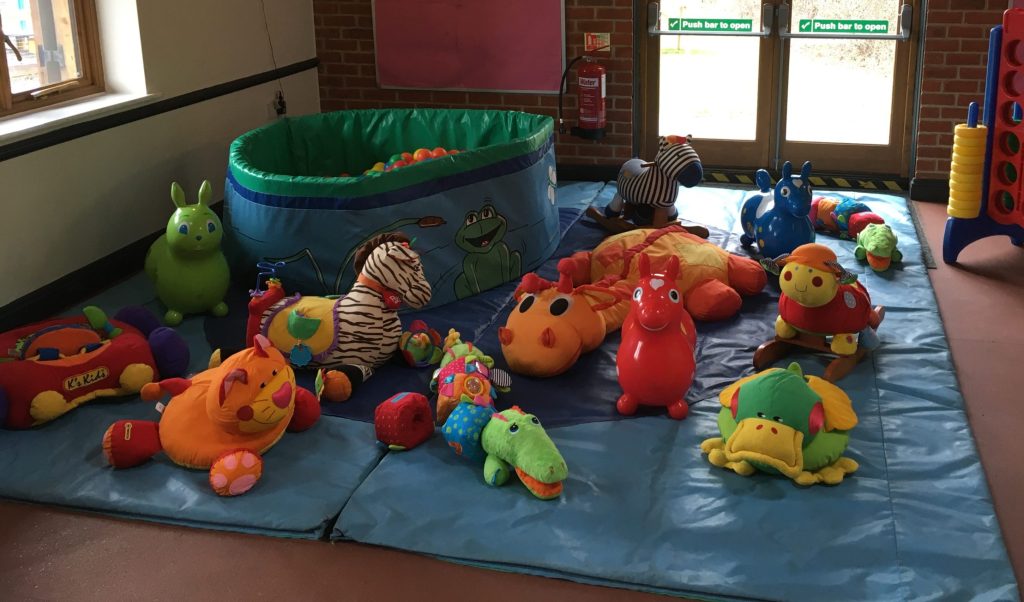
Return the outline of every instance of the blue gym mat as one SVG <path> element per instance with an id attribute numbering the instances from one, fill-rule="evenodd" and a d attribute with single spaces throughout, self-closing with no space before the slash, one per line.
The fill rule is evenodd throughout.
<path id="1" fill-rule="evenodd" d="M 698 448 L 704 438 L 716 435 L 717 392 L 726 384 L 752 372 L 751 355 L 759 344 L 773 337 L 777 284 L 747 301 L 738 317 L 721 323 L 699 323 L 698 374 L 690 394 L 691 416 L 679 423 L 654 410 L 624 419 L 613 408 L 619 391 L 614 374 L 615 334 L 560 378 L 534 379 L 513 375 L 513 390 L 499 398 L 499 408 L 517 404 L 539 415 L 565 457 L 571 472 L 561 499 L 537 501 L 516 480 L 497 490 L 483 484 L 480 466 L 454 455 L 437 435 L 413 451 L 380 455 L 369 420 L 376 404 L 399 390 L 426 391 L 431 371 L 394 364 L 381 369 L 347 403 L 323 405 L 326 415 L 312 431 L 288 434 L 267 455 L 263 480 L 247 495 L 225 500 L 209 491 L 205 472 L 180 469 L 161 457 L 143 467 L 115 472 L 104 465 L 99 443 L 106 425 L 124 416 L 157 418 L 153 405 L 133 399 L 93 404 L 34 431 L 0 431 L 0 496 L 90 510 L 131 518 L 290 537 L 346 539 L 409 550 L 473 565 L 698 598 L 788 600 L 1018 599 L 1017 589 L 969 427 L 934 298 L 904 199 L 883 195 L 857 195 L 897 230 L 905 260 L 900 268 L 879 276 L 852 259 L 853 243 L 819 235 L 888 311 L 879 331 L 883 347 L 841 381 L 860 419 L 847 453 L 861 468 L 838 487 L 799 488 L 787 480 L 761 475 L 745 478 L 708 464 Z M 511 307 L 512 284 L 431 312 L 403 313 L 404 323 L 418 316 L 442 332 L 454 326 L 504 364 L 495 335 Z M 554 278 L 556 259 L 595 245 L 605 234 L 580 213 L 590 202 L 603 206 L 614 194 L 614 185 L 573 183 L 558 189 L 564 241 L 540 274 Z M 712 240 L 730 250 L 741 251 L 736 217 L 746 192 L 705 186 L 680 192 L 682 217 L 712 227 Z M 231 347 L 241 344 L 247 283 L 237 283 L 229 318 L 189 318 L 181 329 L 191 344 L 194 370 L 204 367 L 212 343 Z M 89 302 L 113 311 L 126 303 L 153 302 L 150 285 L 141 274 Z M 825 358 L 794 355 L 809 373 L 822 374 Z"/>
<path id="2" fill-rule="evenodd" d="M 876 275 L 852 257 L 853 243 L 821 235 L 818 239 L 836 250 L 842 265 L 855 272 L 887 314 L 879 330 L 883 347 L 839 383 L 852 398 L 859 418 L 847 455 L 860 462 L 860 469 L 838 487 L 799 488 L 787 480 L 760 475 L 745 478 L 709 464 L 698 448 L 704 438 L 716 436 L 717 392 L 727 383 L 752 372 L 752 350 L 772 337 L 778 290 L 772 281 L 764 294 L 749 300 L 738 317 L 723 323 L 699 324 L 698 378 L 688 397 L 693 413 L 680 424 L 657 412 L 625 420 L 613 410 L 619 392 L 614 372 L 615 336 L 563 376 L 540 381 L 514 376 L 512 392 L 499 399 L 499 409 L 515 403 L 540 416 L 571 468 L 562 498 L 552 502 L 536 501 L 517 481 L 497 490 L 483 484 L 480 466 L 455 456 L 438 436 L 411 452 L 389 453 L 360 485 L 342 512 L 331 537 L 411 550 L 468 564 L 699 598 L 795 600 L 1017 599 L 1018 593 L 966 417 L 937 308 L 904 198 L 834 192 L 864 200 L 896 229 L 905 259 L 902 267 Z M 740 251 L 737 215 L 746 192 L 702 187 L 681 192 L 680 209 L 684 218 L 713 226 L 711 238 L 729 250 Z M 500 354 L 493 332 L 512 308 L 509 301 L 497 316 L 482 316 L 474 332 L 483 348 Z M 559 253 L 566 254 L 592 241 L 585 218 L 571 228 Z M 807 372 L 820 375 L 827 364 L 824 356 L 795 355 Z M 459 308 L 460 321 L 475 310 Z M 544 275 L 553 276 L 553 261 Z"/>
<path id="3" fill-rule="evenodd" d="M 251 492 L 237 498 L 220 498 L 210 489 L 207 471 L 182 469 L 161 454 L 142 466 L 121 470 L 110 469 L 103 455 L 100 441 L 108 425 L 122 418 L 159 420 L 155 406 L 134 396 L 92 402 L 38 428 L 22 431 L 0 430 L 0 497 L 49 504 L 156 522 L 295 538 L 318 539 L 325 537 L 349 495 L 378 461 L 383 453 L 374 443 L 373 425 L 327 417 L 303 433 L 287 433 L 264 457 L 264 475 Z M 99 306 L 112 315 L 122 306 L 141 303 L 162 314 L 147 277 L 141 273 L 82 304 Z M 178 329 L 190 344 L 192 374 L 205 369 L 212 351 L 203 335 L 202 318 L 188 318 Z"/>

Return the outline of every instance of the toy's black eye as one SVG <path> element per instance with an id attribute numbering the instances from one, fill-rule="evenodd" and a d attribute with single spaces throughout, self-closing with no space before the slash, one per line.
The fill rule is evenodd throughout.
<path id="1" fill-rule="evenodd" d="M 495 215 L 494 209 L 489 206 L 485 206 L 480 213 L 480 219 L 486 219 L 493 218 Z"/>
<path id="2" fill-rule="evenodd" d="M 775 421 L 779 423 L 783 423 L 784 422 L 782 418 L 778 416 L 774 416 L 773 419 Z"/>
<path id="3" fill-rule="evenodd" d="M 538 425 L 540 424 L 540 422 L 538 418 L 534 416 L 534 417 L 531 418 L 532 423 Z"/>
<path id="4" fill-rule="evenodd" d="M 189 232 L 189 228 L 188 224 L 180 224 L 178 230 L 179 234 L 187 235 Z"/>
<path id="5" fill-rule="evenodd" d="M 568 299 L 564 297 L 558 297 L 550 303 L 549 310 L 552 316 L 557 316 L 562 315 L 568 310 L 570 303 Z"/>
<path id="6" fill-rule="evenodd" d="M 789 187 L 782 187 L 780 191 L 781 196 L 786 197 L 790 196 L 790 191 Z"/>
<path id="7" fill-rule="evenodd" d="M 522 313 L 528 311 L 533 304 L 535 299 L 534 295 L 526 295 L 521 302 L 518 310 Z"/>
<path id="8" fill-rule="evenodd" d="M 677 290 L 673 289 L 669 291 L 668 295 L 670 299 L 673 303 L 678 303 L 680 299 L 679 293 Z"/>
<path id="9" fill-rule="evenodd" d="M 513 423 L 509 427 L 509 432 L 511 433 L 515 433 L 519 430 L 519 426 L 518 425 Z"/>
<path id="10" fill-rule="evenodd" d="M 643 290 L 641 287 L 637 287 L 634 291 L 633 295 L 633 299 L 638 301 L 641 299 Z"/>
<path id="11" fill-rule="evenodd" d="M 259 388 L 261 389 L 265 388 L 266 384 L 267 383 L 260 383 Z"/>
<path id="12" fill-rule="evenodd" d="M 467 225 L 471 225 L 477 222 L 479 218 L 475 212 L 471 212 L 466 215 L 465 224 Z"/>
<path id="13" fill-rule="evenodd" d="M 276 376 L 278 373 L 277 369 L 272 371 L 272 376 Z"/>
<path id="14" fill-rule="evenodd" d="M 765 418 L 765 414 L 762 412 L 757 412 L 756 414 L 758 418 Z"/>
<path id="15" fill-rule="evenodd" d="M 209 233 L 213 233 L 216 229 L 216 224 L 211 220 L 210 219 L 207 223 L 207 229 Z"/>

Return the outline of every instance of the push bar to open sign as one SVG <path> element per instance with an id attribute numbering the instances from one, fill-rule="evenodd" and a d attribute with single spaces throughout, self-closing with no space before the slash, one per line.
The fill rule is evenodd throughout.
<path id="1" fill-rule="evenodd" d="M 888 33 L 889 27 L 888 21 L 878 20 L 852 20 L 830 19 L 800 19 L 797 30 L 802 33 L 811 33 L 832 34 L 836 33 L 860 35 L 883 35 Z"/>
<path id="2" fill-rule="evenodd" d="M 716 19 L 694 18 L 668 18 L 668 31 L 708 31 L 731 32 L 749 32 L 753 31 L 753 19 Z"/>

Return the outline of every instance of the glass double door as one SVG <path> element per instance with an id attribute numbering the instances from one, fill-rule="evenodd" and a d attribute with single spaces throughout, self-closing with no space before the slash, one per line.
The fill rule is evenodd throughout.
<path id="1" fill-rule="evenodd" d="M 917 43 L 917 0 L 774 0 L 664 0 L 648 4 L 641 52 L 643 157 L 654 157 L 658 135 L 693 135 L 694 145 L 706 166 L 739 169 L 778 168 L 787 160 L 797 165 L 811 159 L 815 172 L 908 175 Z"/>

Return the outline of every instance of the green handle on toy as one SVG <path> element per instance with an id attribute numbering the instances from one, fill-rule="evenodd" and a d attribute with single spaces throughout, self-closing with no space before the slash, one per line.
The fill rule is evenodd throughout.
<path id="1" fill-rule="evenodd" d="M 301 341 L 310 339 L 316 332 L 319 328 L 321 320 L 304 316 L 297 310 L 293 310 L 288 317 L 288 331 L 291 336 L 297 340 Z"/>
<path id="2" fill-rule="evenodd" d="M 83 312 L 91 328 L 100 331 L 104 331 L 108 338 L 112 339 L 117 337 L 123 332 L 122 329 L 114 327 L 109 321 L 105 313 L 99 308 L 95 306 L 88 306 L 83 308 Z"/>

